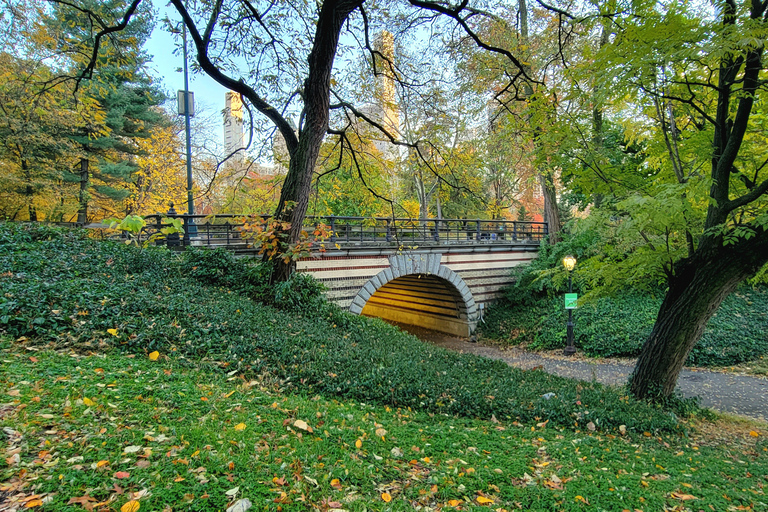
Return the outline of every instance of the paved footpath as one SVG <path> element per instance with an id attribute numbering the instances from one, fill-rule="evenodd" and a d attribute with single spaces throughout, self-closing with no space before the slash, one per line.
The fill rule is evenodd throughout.
<path id="1" fill-rule="evenodd" d="M 595 362 L 577 358 L 553 357 L 513 348 L 503 350 L 498 347 L 469 342 L 464 339 L 422 330 L 415 331 L 407 329 L 426 341 L 451 350 L 475 354 L 505 361 L 511 366 L 526 369 L 541 366 L 543 370 L 557 375 L 589 381 L 595 380 L 607 385 L 621 385 L 625 383 L 635 364 L 604 362 Z M 699 396 L 702 405 L 724 412 L 732 413 L 768 421 L 768 379 L 756 376 L 750 376 L 700 370 L 684 369 L 679 376 L 677 390 L 687 397 Z"/>

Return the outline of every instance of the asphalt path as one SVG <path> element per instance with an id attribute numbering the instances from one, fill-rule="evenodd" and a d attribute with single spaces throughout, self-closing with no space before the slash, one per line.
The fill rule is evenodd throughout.
<path id="1" fill-rule="evenodd" d="M 465 339 L 409 326 L 399 325 L 423 340 L 454 351 L 474 354 L 490 358 L 504 361 L 511 366 L 523 369 L 541 367 L 544 371 L 561 376 L 588 381 L 595 381 L 609 385 L 622 385 L 626 382 L 634 367 L 634 361 L 594 361 L 579 357 L 571 358 L 531 352 L 515 348 L 503 349 L 499 347 L 473 343 Z M 762 377 L 687 368 L 681 372 L 676 390 L 686 397 L 698 396 L 702 405 L 720 411 L 768 421 L 768 379 Z"/>

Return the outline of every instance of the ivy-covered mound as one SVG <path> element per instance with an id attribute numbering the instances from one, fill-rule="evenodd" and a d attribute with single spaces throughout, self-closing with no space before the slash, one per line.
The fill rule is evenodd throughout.
<path id="1" fill-rule="evenodd" d="M 303 277 L 273 290 L 266 286 L 264 268 L 217 251 L 174 253 L 155 248 L 145 249 L 83 238 L 81 234 L 38 226 L 0 224 L 0 334 L 43 341 L 66 342 L 80 347 L 113 346 L 132 353 L 157 351 L 182 357 L 211 360 L 229 371 L 269 372 L 290 383 L 296 390 L 454 415 L 534 422 L 549 420 L 551 424 L 579 428 L 617 429 L 621 424 L 634 431 L 673 431 L 681 428 L 674 415 L 659 408 L 630 398 L 622 390 L 556 377 L 540 371 L 522 371 L 482 357 L 456 354 L 427 344 L 379 320 L 353 316 L 325 303 L 318 296 L 318 283 Z M 277 303 L 282 309 L 264 303 Z"/>
<path id="2" fill-rule="evenodd" d="M 482 334 L 486 337 L 514 344 L 526 343 L 530 349 L 555 349 L 563 347 L 566 334 L 567 313 L 564 308 L 563 293 L 567 279 L 559 261 L 564 253 L 579 251 L 566 243 L 564 248 L 546 247 L 539 259 L 528 267 L 516 269 L 517 283 L 505 290 L 505 298 L 489 310 L 481 329 Z M 629 287 L 615 291 L 609 296 L 594 298 L 583 303 L 573 313 L 575 328 L 575 344 L 585 354 L 591 357 L 633 357 L 638 355 L 654 324 L 663 296 L 663 291 L 651 285 L 645 290 Z M 707 325 L 702 336 L 689 355 L 687 364 L 693 366 L 731 366 L 768 356 L 768 285 L 755 282 L 743 285 L 725 300 Z"/>

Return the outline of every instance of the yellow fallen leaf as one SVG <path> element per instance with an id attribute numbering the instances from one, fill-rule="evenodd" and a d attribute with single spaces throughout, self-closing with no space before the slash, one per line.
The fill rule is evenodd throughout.
<path id="1" fill-rule="evenodd" d="M 335 488 L 340 490 L 341 488 L 340 480 L 335 478 L 331 480 L 330 485 Z"/>
<path id="2" fill-rule="evenodd" d="M 149 354 L 149 358 L 151 361 L 155 361 L 159 358 L 159 354 L 160 355 L 158 351 L 154 351 Z"/>
<path id="3" fill-rule="evenodd" d="M 491 504 L 495 502 L 491 499 L 487 498 L 483 496 L 479 496 L 476 500 L 479 504 Z"/>
<path id="4" fill-rule="evenodd" d="M 673 492 L 669 495 L 672 497 L 683 501 L 688 500 L 697 500 L 698 498 L 692 495 L 674 492 Z"/>
<path id="5" fill-rule="evenodd" d="M 105 460 L 102 460 L 97 462 L 97 468 L 105 466 L 109 464 L 109 461 Z"/>
<path id="6" fill-rule="evenodd" d="M 359 439 L 357 439 L 355 443 L 355 447 L 359 449 L 362 447 L 362 441 Z"/>
<path id="7" fill-rule="evenodd" d="M 25 508 L 32 508 L 37 507 L 43 505 L 43 501 L 39 499 L 34 499 L 24 504 Z"/>
<path id="8" fill-rule="evenodd" d="M 389 503 L 392 499 L 391 495 L 388 493 L 385 492 L 381 494 L 381 499 L 386 502 Z"/>
<path id="9" fill-rule="evenodd" d="M 138 511 L 140 507 L 140 503 L 138 501 L 132 500 L 123 505 L 120 510 L 122 511 L 120 512 L 134 512 Z"/>
<path id="10" fill-rule="evenodd" d="M 755 431 L 750 431 L 749 435 L 753 437 L 758 437 L 759 435 L 759 433 Z"/>
<path id="11" fill-rule="evenodd" d="M 246 428 L 246 424 L 244 423 L 240 423 L 234 426 L 235 430 L 240 431 L 245 430 Z"/>
<path id="12" fill-rule="evenodd" d="M 83 399 L 83 403 L 87 406 L 92 407 L 90 406 L 95 406 L 96 404 L 94 401 L 86 397 L 84 398 Z"/>
<path id="13" fill-rule="evenodd" d="M 306 422 L 302 420 L 296 420 L 293 425 L 293 426 L 302 430 L 312 432 L 312 430 Z"/>
<path id="14" fill-rule="evenodd" d="M 111 329 L 107 329 L 107 332 L 113 336 L 118 336 L 118 330 L 113 328 Z"/>
<path id="15" fill-rule="evenodd" d="M 460 500 L 452 499 L 448 501 L 448 505 L 452 507 L 456 507 L 461 504 L 461 502 Z"/>

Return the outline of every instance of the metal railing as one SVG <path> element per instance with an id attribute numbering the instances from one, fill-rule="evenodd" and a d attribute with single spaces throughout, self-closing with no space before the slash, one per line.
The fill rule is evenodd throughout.
<path id="1" fill-rule="evenodd" d="M 311 241 L 313 232 L 319 227 L 324 227 L 323 231 L 331 234 L 323 241 L 341 245 L 383 245 L 450 244 L 539 243 L 547 234 L 547 223 L 523 221 L 468 219 L 423 219 L 332 216 L 306 216 L 303 227 Z M 249 241 L 242 236 L 242 228 L 247 219 L 252 225 L 253 217 L 233 214 L 211 215 L 195 215 L 179 214 L 161 215 L 145 216 L 146 223 L 145 232 L 149 236 L 163 228 L 163 218 L 179 218 L 183 220 L 185 232 L 183 236 L 169 236 L 158 243 L 181 246 L 190 245 L 202 245 L 232 247 L 245 247 Z M 270 216 L 259 216 L 265 227 L 268 223 Z"/>

